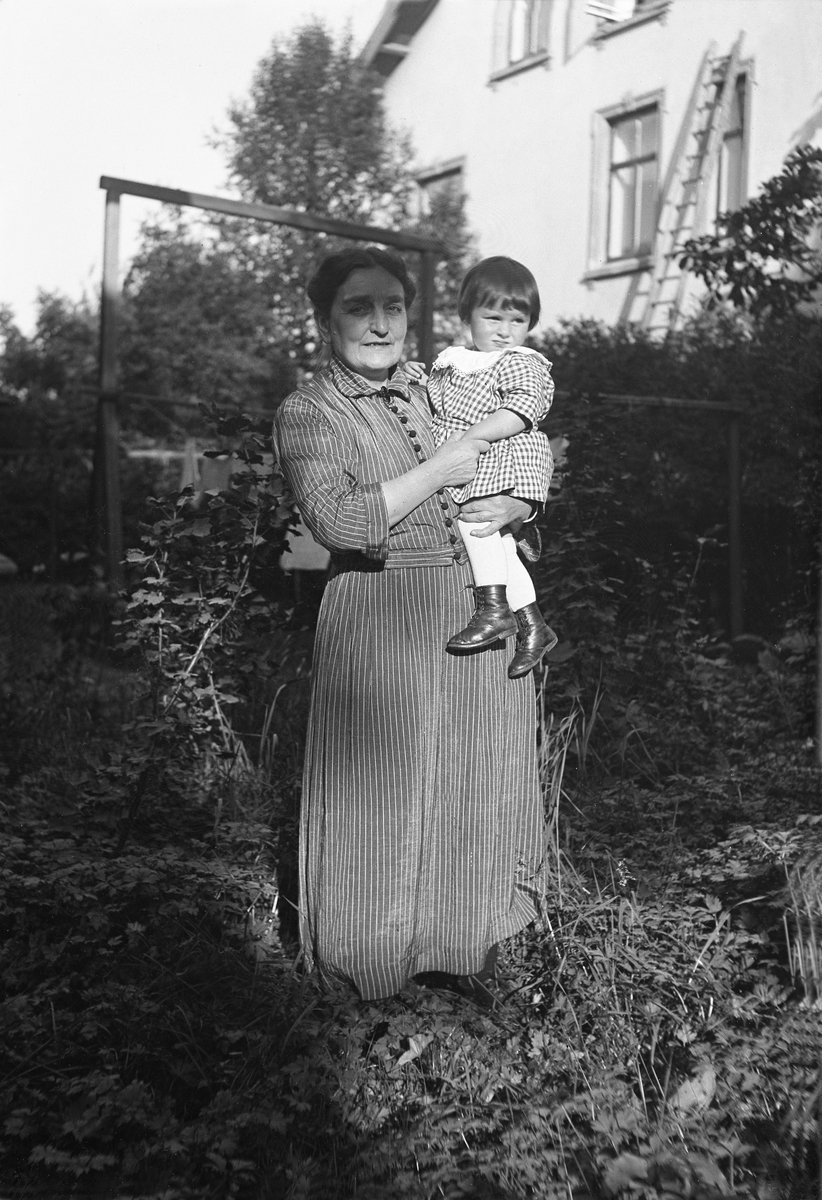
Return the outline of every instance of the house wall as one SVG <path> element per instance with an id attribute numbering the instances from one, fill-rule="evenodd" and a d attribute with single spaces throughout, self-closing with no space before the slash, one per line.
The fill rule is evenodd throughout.
<path id="1" fill-rule="evenodd" d="M 543 326 L 563 317 L 589 316 L 611 322 L 618 318 L 632 275 L 587 279 L 593 189 L 592 164 L 594 113 L 631 98 L 662 91 L 661 174 L 665 174 L 703 54 L 713 39 L 719 54 L 727 54 L 740 31 L 746 31 L 742 56 L 752 72 L 748 128 L 748 196 L 754 195 L 762 181 L 778 172 L 786 154 L 802 137 L 819 140 L 822 75 L 822 2 L 818 0 L 673 0 L 664 18 L 629 26 L 602 40 L 591 40 L 598 24 L 585 13 L 586 0 L 553 0 L 549 62 L 490 83 L 498 0 L 441 0 L 413 39 L 409 53 L 385 82 L 385 101 L 391 121 L 410 132 L 421 168 L 463 156 L 469 220 L 483 254 L 508 254 L 526 263 L 535 272 L 543 300 Z"/>

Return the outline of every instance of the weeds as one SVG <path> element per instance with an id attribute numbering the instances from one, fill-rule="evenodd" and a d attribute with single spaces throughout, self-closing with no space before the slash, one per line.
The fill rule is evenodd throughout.
<path id="1" fill-rule="evenodd" d="M 162 771 L 148 776 L 127 844 L 119 841 L 142 767 L 139 722 L 153 701 L 144 677 L 54 649 L 6 692 L 24 736 L 6 773 L 4 855 L 0 893 L 4 1030 L 0 1174 L 8 1197 L 85 1196 L 178 1200 L 208 1197 L 272 1200 L 592 1197 L 620 1194 L 683 1196 L 809 1196 L 818 1157 L 819 1060 L 810 980 L 818 962 L 816 775 L 792 741 L 756 749 L 757 725 L 716 769 L 661 778 L 628 766 L 608 781 L 594 747 L 608 707 L 605 677 L 590 699 L 561 695 L 559 664 L 539 689 L 540 762 L 555 888 L 541 922 L 506 944 L 502 967 L 508 1000 L 490 1015 L 457 996 L 412 984 L 393 1000 L 365 1005 L 345 992 L 319 992 L 284 934 L 285 883 L 295 850 L 295 806 L 307 680 L 285 632 L 275 660 L 293 664 L 286 675 L 271 674 L 256 739 L 238 736 L 224 708 L 212 712 L 213 750 L 164 758 Z M 750 670 L 710 665 L 699 684 L 720 713 L 751 688 Z M 797 694 L 786 666 L 785 697 Z"/>
<path id="2" fill-rule="evenodd" d="M 790 906 L 784 917 L 790 968 L 795 985 L 802 989 L 806 1004 L 817 1008 L 822 1007 L 822 855 L 799 863 L 789 872 L 787 881 Z M 819 824 L 821 817 L 815 816 L 802 822 L 805 828 Z"/>

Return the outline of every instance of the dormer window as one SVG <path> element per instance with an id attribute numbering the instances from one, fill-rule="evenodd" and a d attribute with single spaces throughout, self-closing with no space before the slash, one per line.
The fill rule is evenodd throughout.
<path id="1" fill-rule="evenodd" d="M 433 165 L 419 172 L 416 177 L 418 192 L 418 217 L 426 217 L 431 215 L 432 211 L 443 205 L 456 205 L 463 193 L 463 181 L 464 159 L 460 158 Z"/>
<path id="2" fill-rule="evenodd" d="M 548 57 L 551 11 L 553 0 L 497 0 L 493 80 L 532 66 L 547 62 Z"/>

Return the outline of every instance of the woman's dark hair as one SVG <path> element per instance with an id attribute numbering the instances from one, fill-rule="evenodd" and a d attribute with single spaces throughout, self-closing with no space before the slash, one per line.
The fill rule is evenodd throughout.
<path id="1" fill-rule="evenodd" d="M 308 284 L 307 293 L 317 313 L 327 318 L 339 289 L 354 270 L 381 268 L 398 280 L 403 288 L 406 309 L 410 308 L 416 294 L 416 288 L 402 259 L 394 253 L 375 247 L 363 247 L 343 250 L 328 256 L 324 259 Z"/>
<path id="2" fill-rule="evenodd" d="M 494 256 L 482 260 L 467 272 L 461 284 L 458 300 L 458 315 L 463 322 L 470 321 L 471 313 L 478 307 L 500 305 L 504 308 L 513 308 L 529 316 L 529 330 L 537 324 L 540 312 L 540 297 L 534 276 L 525 266 L 513 259 L 503 256 Z"/>

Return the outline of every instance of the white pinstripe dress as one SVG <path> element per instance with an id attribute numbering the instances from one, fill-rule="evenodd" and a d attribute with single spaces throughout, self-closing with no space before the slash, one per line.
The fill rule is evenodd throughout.
<path id="1" fill-rule="evenodd" d="M 510 681 L 505 674 L 510 653 L 502 646 L 462 657 L 445 653 L 446 641 L 473 613 L 470 567 L 455 527 L 456 508 L 445 492 L 431 497 L 390 530 L 381 482 L 400 475 L 434 452 L 427 398 L 398 371 L 383 389 L 335 362 L 281 404 L 275 419 L 274 444 L 278 462 L 314 537 L 332 552 L 332 572 L 319 613 L 302 797 L 300 856 L 300 931 L 308 962 L 326 976 L 351 982 L 365 1000 L 393 995 L 414 974 L 430 970 L 466 975 L 482 969 L 489 946 L 527 925 L 537 914 L 544 889 L 543 814 L 537 779 L 533 685 L 528 678 Z"/>

